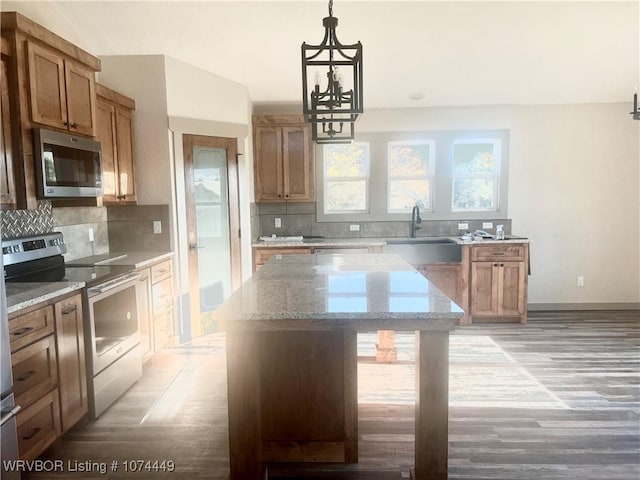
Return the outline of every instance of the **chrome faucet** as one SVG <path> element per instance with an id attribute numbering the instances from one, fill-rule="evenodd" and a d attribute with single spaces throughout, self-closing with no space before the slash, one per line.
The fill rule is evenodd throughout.
<path id="1" fill-rule="evenodd" d="M 417 202 L 412 209 L 412 213 L 410 233 L 410 238 L 416 238 L 416 230 L 423 228 L 416 225 L 423 223 L 420 214 L 420 210 Z"/>

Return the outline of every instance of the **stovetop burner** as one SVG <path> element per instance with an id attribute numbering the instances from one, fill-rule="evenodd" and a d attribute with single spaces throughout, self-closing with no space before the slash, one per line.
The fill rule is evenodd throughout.
<path id="1" fill-rule="evenodd" d="M 133 270 L 134 266 L 113 265 L 83 266 L 66 265 L 62 253 L 67 252 L 61 232 L 51 233 L 33 237 L 26 237 L 2 241 L 3 261 L 5 268 L 5 281 L 21 283 L 28 282 L 85 282 L 88 287 L 110 280 Z"/>

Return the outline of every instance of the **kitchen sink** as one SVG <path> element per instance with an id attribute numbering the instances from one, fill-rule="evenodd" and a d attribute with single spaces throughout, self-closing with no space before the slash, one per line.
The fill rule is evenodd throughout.
<path id="1" fill-rule="evenodd" d="M 395 238 L 386 240 L 386 244 L 383 248 L 383 253 L 399 254 L 404 260 L 413 265 L 421 265 L 433 263 L 454 262 L 460 262 L 462 255 L 462 247 L 454 240 L 445 238 L 441 239 L 411 238 Z"/>

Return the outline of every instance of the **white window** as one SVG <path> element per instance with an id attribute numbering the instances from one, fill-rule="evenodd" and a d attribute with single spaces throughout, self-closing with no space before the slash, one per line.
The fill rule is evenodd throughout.
<path id="1" fill-rule="evenodd" d="M 498 211 L 499 172 L 500 158 L 500 142 L 496 139 L 465 139 L 463 140 L 454 140 L 452 155 L 452 202 L 451 207 L 453 212 Z"/>
<path id="2" fill-rule="evenodd" d="M 368 211 L 370 151 L 368 143 L 360 142 L 356 142 L 349 144 L 325 144 L 323 149 L 324 183 L 324 210 L 325 214 L 349 213 L 364 213 Z"/>
<path id="3" fill-rule="evenodd" d="M 392 213 L 400 213 L 410 211 L 415 204 L 428 211 L 432 209 L 432 199 L 434 168 L 435 142 L 427 140 L 416 140 L 414 141 L 394 141 L 388 143 L 387 156 L 387 212 Z"/>

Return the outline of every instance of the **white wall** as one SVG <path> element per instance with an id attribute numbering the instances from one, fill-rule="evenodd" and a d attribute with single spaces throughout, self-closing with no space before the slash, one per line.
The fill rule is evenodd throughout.
<path id="1" fill-rule="evenodd" d="M 464 129 L 505 128 L 510 130 L 510 150 L 508 215 L 513 221 L 513 233 L 531 238 L 532 274 L 530 278 L 529 304 L 584 304 L 640 302 L 640 123 L 631 119 L 628 104 L 586 104 L 519 107 L 513 106 L 457 108 L 367 110 L 357 125 L 357 131 L 449 130 Z M 585 276 L 585 287 L 576 287 L 577 275 Z"/>

